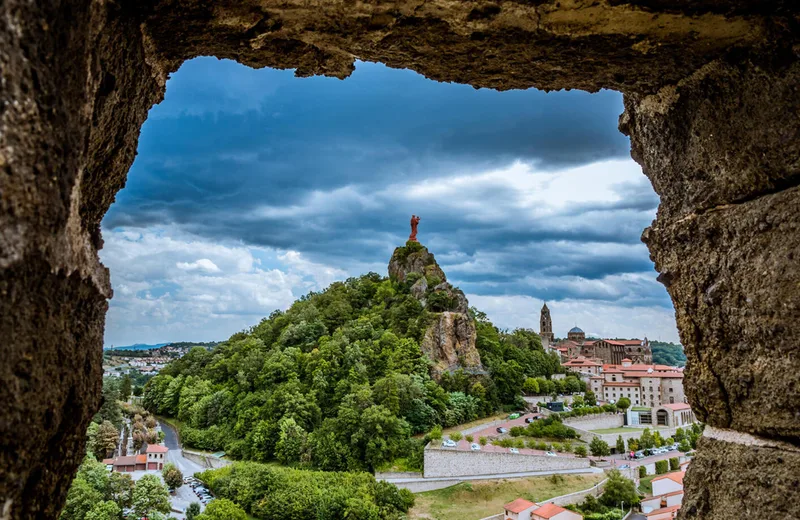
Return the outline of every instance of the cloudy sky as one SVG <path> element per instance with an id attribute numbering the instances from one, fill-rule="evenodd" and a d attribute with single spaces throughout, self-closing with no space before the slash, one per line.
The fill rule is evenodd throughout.
<path id="1" fill-rule="evenodd" d="M 407 240 L 410 214 L 422 215 L 419 238 L 433 252 L 451 280 L 501 328 L 538 327 L 539 309 L 545 299 L 551 308 L 556 336 L 577 324 L 590 335 L 677 340 L 673 309 L 639 236 L 654 217 L 658 199 L 639 167 L 630 159 L 628 140 L 616 128 L 623 101 L 618 93 L 514 91 L 498 92 L 430 81 L 413 72 L 360 62 L 350 79 L 294 78 L 291 71 L 253 70 L 228 61 L 202 57 L 185 64 L 168 82 L 166 100 L 151 110 L 127 184 L 104 220 L 103 262 L 111 268 L 115 293 L 107 321 L 106 344 L 220 340 L 255 323 L 275 309 L 285 309 L 299 296 L 335 281 L 372 270 L 385 275 L 392 249 Z"/>

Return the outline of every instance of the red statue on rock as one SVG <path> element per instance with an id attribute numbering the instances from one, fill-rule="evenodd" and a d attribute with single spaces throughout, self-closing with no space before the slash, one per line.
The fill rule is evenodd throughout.
<path id="1" fill-rule="evenodd" d="M 417 238 L 417 231 L 418 225 L 420 221 L 420 217 L 413 214 L 410 222 L 411 228 L 411 233 L 409 237 L 408 241 L 414 242 L 418 242 Z"/>

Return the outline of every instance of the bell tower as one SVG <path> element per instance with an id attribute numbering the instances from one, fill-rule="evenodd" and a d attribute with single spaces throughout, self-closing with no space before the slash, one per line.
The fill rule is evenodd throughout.
<path id="1" fill-rule="evenodd" d="M 543 347 L 546 349 L 550 346 L 554 344 L 554 336 L 552 330 L 552 321 L 549 309 L 545 303 L 541 309 L 540 318 L 540 332 L 539 334 L 541 338 Z"/>

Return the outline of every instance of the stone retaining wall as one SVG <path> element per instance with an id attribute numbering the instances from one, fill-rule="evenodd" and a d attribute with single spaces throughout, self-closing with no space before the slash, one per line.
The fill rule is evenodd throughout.
<path id="1" fill-rule="evenodd" d="M 183 450 L 183 456 L 188 459 L 204 467 L 204 468 L 217 469 L 224 467 L 233 463 L 233 461 L 225 459 L 221 459 L 213 456 L 201 453 Z"/>
<path id="2" fill-rule="evenodd" d="M 572 417 L 564 419 L 563 424 L 567 426 L 579 428 L 585 430 L 590 430 L 622 427 L 624 424 L 624 414 L 608 413 L 594 414 L 578 417 Z"/>
<path id="3" fill-rule="evenodd" d="M 437 477 L 453 477 L 479 475 L 495 475 L 509 473 L 522 473 L 538 471 L 551 471 L 590 468 L 590 459 L 571 457 L 556 457 L 476 451 L 463 451 L 426 448 L 424 456 L 424 478 Z"/>

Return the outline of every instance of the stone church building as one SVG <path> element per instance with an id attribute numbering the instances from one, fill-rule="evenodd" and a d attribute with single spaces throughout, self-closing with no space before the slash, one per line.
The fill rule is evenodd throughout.
<path id="1" fill-rule="evenodd" d="M 556 342 L 552 327 L 552 320 L 549 308 L 545 303 L 541 309 L 540 318 L 540 335 L 543 347 L 547 350 L 557 352 L 561 357 L 562 363 L 580 357 L 596 360 L 603 364 L 621 364 L 624 359 L 628 359 L 634 364 L 652 364 L 653 360 L 651 347 L 646 337 L 642 340 L 638 339 L 623 340 L 619 339 L 587 339 L 584 331 L 576 326 L 568 331 L 567 338 Z"/>

